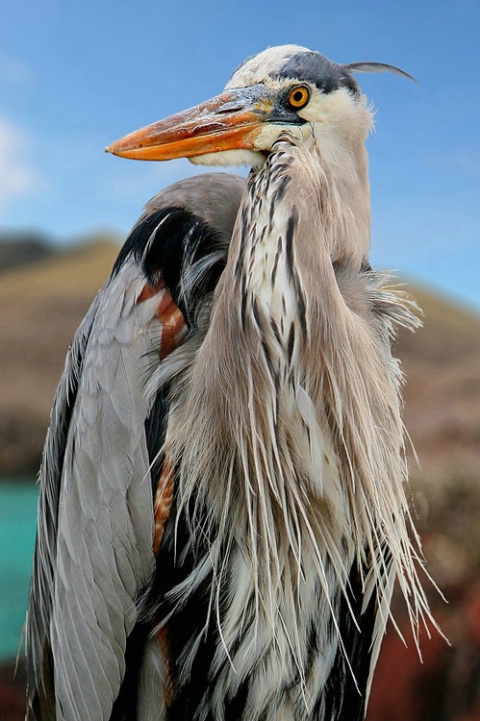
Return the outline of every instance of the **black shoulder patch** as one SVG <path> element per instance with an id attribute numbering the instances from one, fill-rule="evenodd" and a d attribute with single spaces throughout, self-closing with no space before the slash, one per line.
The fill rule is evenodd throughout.
<path id="1" fill-rule="evenodd" d="M 226 262 L 227 249 L 223 248 L 216 231 L 197 215 L 181 207 L 171 206 L 159 210 L 141 219 L 134 228 L 119 254 L 113 269 L 113 274 L 117 273 L 129 255 L 134 255 L 149 282 L 154 283 L 161 276 L 164 280 L 174 301 L 189 323 L 195 314 L 195 306 L 204 296 L 213 291 Z M 189 294 L 186 298 L 182 290 L 193 265 L 211 256 L 211 262 L 205 262 L 203 272 L 198 274 L 197 283 L 188 284 Z"/>
<path id="2" fill-rule="evenodd" d="M 289 59 L 278 72 L 275 73 L 275 77 L 280 79 L 285 78 L 289 78 L 310 83 L 316 85 L 323 93 L 328 94 L 336 90 L 341 87 L 345 87 L 355 95 L 359 94 L 360 90 L 358 85 L 354 79 L 343 67 L 316 52 L 311 51 L 298 53 Z"/>

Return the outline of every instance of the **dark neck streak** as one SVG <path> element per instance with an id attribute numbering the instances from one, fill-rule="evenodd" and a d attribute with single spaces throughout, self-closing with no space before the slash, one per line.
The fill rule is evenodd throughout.
<path id="1" fill-rule="evenodd" d="M 305 337 L 307 333 L 307 312 L 305 295 L 296 264 L 294 246 L 299 217 L 297 206 L 288 201 L 288 193 L 291 188 L 292 176 L 291 172 L 292 159 L 284 149 L 271 154 L 262 168 L 250 173 L 248 192 L 239 215 L 230 253 L 231 261 L 230 279 L 234 290 L 230 295 L 230 301 L 240 309 L 240 323 L 242 331 L 246 330 L 249 320 L 256 325 L 263 342 L 266 322 L 272 330 L 278 343 L 281 336 L 292 338 L 291 325 L 294 316 L 298 316 L 301 332 Z"/>

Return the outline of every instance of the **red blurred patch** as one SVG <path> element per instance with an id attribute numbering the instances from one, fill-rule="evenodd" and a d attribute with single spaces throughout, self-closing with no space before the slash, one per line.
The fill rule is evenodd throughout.
<path id="1" fill-rule="evenodd" d="M 374 679 L 366 721 L 480 721 L 480 583 L 470 584 L 466 582 L 446 591 L 449 605 L 437 605 L 433 612 L 442 630 L 450 641 L 450 646 L 434 629 L 430 640 L 424 632 L 420 640 L 423 664 L 420 660 L 406 618 L 401 619 L 399 625 L 408 645 L 407 649 L 391 625 L 384 640 Z"/>

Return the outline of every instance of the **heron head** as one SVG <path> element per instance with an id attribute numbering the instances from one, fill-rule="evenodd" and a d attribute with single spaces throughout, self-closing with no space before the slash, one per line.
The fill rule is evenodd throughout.
<path id="1" fill-rule="evenodd" d="M 210 165 L 261 165 L 279 136 L 287 132 L 303 139 L 314 136 L 321 145 L 323 139 L 331 144 L 332 128 L 336 138 L 348 143 L 352 136 L 365 140 L 372 123 L 372 117 L 353 73 L 369 71 L 391 71 L 411 78 L 408 74 L 391 65 L 369 62 L 340 65 L 317 53 L 294 44 L 270 48 L 247 60 L 237 69 L 221 94 L 208 101 L 129 134 L 105 149 L 109 152 L 127 158 L 149 160 L 166 160 L 185 156 L 195 163 Z"/>

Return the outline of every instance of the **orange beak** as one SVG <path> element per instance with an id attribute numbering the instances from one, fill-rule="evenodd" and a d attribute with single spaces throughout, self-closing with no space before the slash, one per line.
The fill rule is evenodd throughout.
<path id="1" fill-rule="evenodd" d="M 255 140 L 259 134 L 273 107 L 273 95 L 263 86 L 259 85 L 247 88 L 229 90 L 208 101 L 129 134 L 107 147 L 106 151 L 121 157 L 144 160 L 166 160 L 183 157 L 191 157 L 236 149 L 255 149 Z"/>

